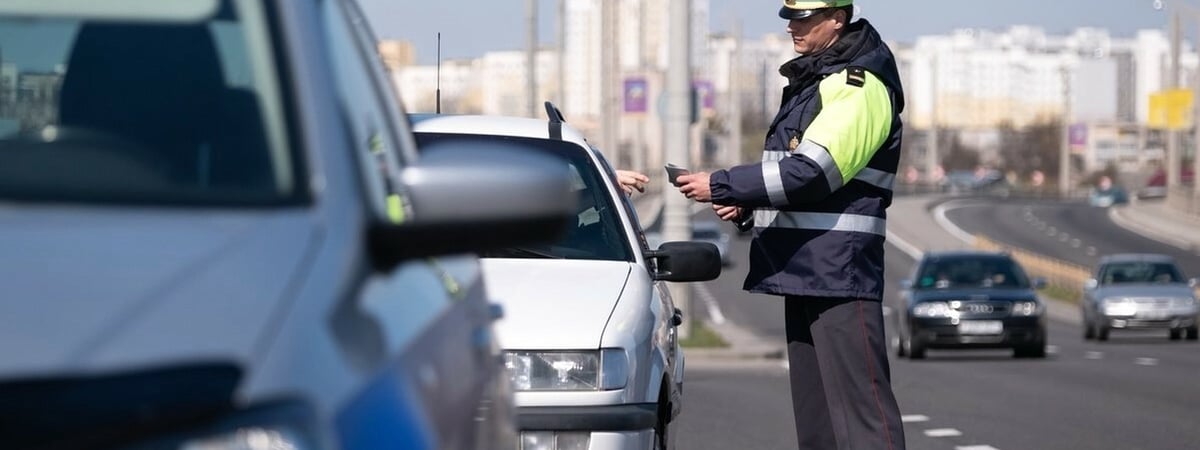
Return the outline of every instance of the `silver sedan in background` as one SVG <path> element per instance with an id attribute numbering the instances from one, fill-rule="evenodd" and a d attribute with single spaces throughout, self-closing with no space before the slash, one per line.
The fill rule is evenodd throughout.
<path id="1" fill-rule="evenodd" d="M 1085 329 L 1084 334 L 1085 339 L 1107 340 L 1112 329 L 1167 329 L 1171 340 L 1178 340 L 1184 337 L 1193 341 L 1198 339 L 1198 314 L 1200 310 L 1194 289 L 1198 279 L 1186 279 L 1170 256 L 1154 254 L 1122 254 L 1109 256 L 1102 259 L 1091 278 L 1084 284 L 1084 297 L 1081 307 Z"/>

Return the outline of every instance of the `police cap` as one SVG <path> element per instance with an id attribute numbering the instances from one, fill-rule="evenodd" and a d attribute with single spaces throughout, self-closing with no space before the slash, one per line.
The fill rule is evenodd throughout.
<path id="1" fill-rule="evenodd" d="M 779 14 L 781 18 L 789 20 L 798 19 L 803 19 L 811 16 L 822 9 L 850 6 L 853 4 L 853 0 L 784 0 L 784 6 L 780 9 Z"/>

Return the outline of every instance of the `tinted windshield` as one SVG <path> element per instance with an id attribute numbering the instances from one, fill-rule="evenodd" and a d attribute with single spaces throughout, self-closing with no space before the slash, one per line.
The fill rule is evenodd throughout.
<path id="1" fill-rule="evenodd" d="M 1184 283 L 1183 278 L 1174 264 L 1163 262 L 1121 262 L 1106 264 L 1101 271 L 1099 281 L 1104 285 L 1138 283 Z"/>
<path id="2" fill-rule="evenodd" d="M 432 154 L 447 148 L 470 148 L 487 149 L 502 145 L 513 145 L 562 158 L 572 179 L 572 189 L 578 201 L 575 217 L 564 237 L 553 243 L 498 251 L 482 255 L 488 257 L 581 259 L 591 260 L 632 261 L 632 250 L 624 233 L 620 217 L 603 176 L 584 149 L 568 142 L 509 137 L 434 133 L 416 133 L 418 145 L 421 154 Z"/>
<path id="3" fill-rule="evenodd" d="M 191 3 L 199 5 L 184 17 L 109 8 L 103 3 L 83 2 L 77 18 L 28 8 L 15 17 L 0 5 L 0 198 L 29 201 L 80 201 L 225 204 L 276 203 L 295 198 L 298 182 L 285 139 L 281 102 L 262 7 L 255 1 L 175 0 L 171 7 L 186 11 Z"/>
<path id="4" fill-rule="evenodd" d="M 940 258 L 927 262 L 922 266 L 914 287 L 920 289 L 979 288 L 1028 288 L 1030 284 L 1025 274 L 1011 259 L 992 257 L 960 257 L 956 258 Z"/>

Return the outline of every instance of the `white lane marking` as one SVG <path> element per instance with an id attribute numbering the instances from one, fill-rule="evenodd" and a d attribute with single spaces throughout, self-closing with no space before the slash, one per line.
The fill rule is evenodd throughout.
<path id="1" fill-rule="evenodd" d="M 949 428 L 942 428 L 940 429 L 933 429 L 925 430 L 924 434 L 929 437 L 953 437 L 960 436 L 963 434 L 961 432 L 955 429 Z"/>
<path id="2" fill-rule="evenodd" d="M 1089 246 L 1086 251 L 1087 255 L 1090 256 L 1096 256 L 1098 250 L 1094 247 Z"/>
<path id="3" fill-rule="evenodd" d="M 915 261 L 919 261 L 923 255 L 923 251 L 916 246 L 910 243 L 889 230 L 886 234 L 886 240 L 894 246 L 906 254 Z"/>
<path id="4" fill-rule="evenodd" d="M 1059 238 L 1060 242 L 1066 243 L 1067 242 L 1071 239 L 1070 235 L 1066 233 L 1062 233 Z"/>
<path id="5" fill-rule="evenodd" d="M 1056 227 L 1050 227 L 1047 231 L 1047 235 L 1051 237 L 1054 237 L 1058 235 L 1058 231 Z"/>
<path id="6" fill-rule="evenodd" d="M 1046 352 L 1049 354 L 1058 354 L 1060 350 L 1059 346 L 1053 345 L 1047 345 L 1046 348 Z"/>
<path id="7" fill-rule="evenodd" d="M 974 245 L 975 239 L 973 235 L 963 230 L 948 219 L 946 214 L 948 210 L 960 207 L 961 202 L 953 201 L 942 204 L 935 208 L 935 221 L 947 231 L 962 241 L 970 245 Z"/>
<path id="8" fill-rule="evenodd" d="M 1081 240 L 1076 238 L 1077 239 L 1072 239 L 1070 243 L 1071 247 L 1076 248 L 1080 248 L 1082 244 Z"/>
<path id="9" fill-rule="evenodd" d="M 1104 353 L 1095 351 L 1089 351 L 1084 354 L 1085 359 L 1094 360 L 1099 360 L 1104 358 Z"/>
<path id="10" fill-rule="evenodd" d="M 903 415 L 901 418 L 903 423 L 916 423 L 925 422 L 929 421 L 929 417 L 922 415 Z"/>
<path id="11" fill-rule="evenodd" d="M 1145 366 L 1158 366 L 1159 360 L 1155 358 L 1138 358 L 1134 361 L 1136 365 Z"/>
<path id="12" fill-rule="evenodd" d="M 727 320 L 723 314 L 715 298 L 705 285 L 698 283 L 696 291 L 701 299 L 704 303 L 709 316 L 712 321 L 715 325 L 723 325 Z"/>
<path id="13" fill-rule="evenodd" d="M 986 445 L 973 445 L 969 446 L 956 446 L 954 450 L 1000 450 L 994 447 Z"/>

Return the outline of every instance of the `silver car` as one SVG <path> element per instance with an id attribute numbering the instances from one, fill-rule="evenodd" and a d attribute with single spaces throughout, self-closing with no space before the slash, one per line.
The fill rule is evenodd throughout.
<path id="1" fill-rule="evenodd" d="M 1084 283 L 1084 299 L 1081 304 L 1085 339 L 1108 340 L 1111 330 L 1142 329 L 1167 329 L 1171 340 L 1179 340 L 1185 336 L 1189 340 L 1198 340 L 1198 314 L 1200 310 L 1194 290 L 1197 279 L 1186 280 L 1173 259 L 1168 256 L 1153 254 L 1122 254 L 1109 256 L 1102 259 L 1091 278 Z"/>
<path id="2" fill-rule="evenodd" d="M 375 43 L 358 8 L 349 0 L 176 0 L 165 2 L 59 0 L 52 2 L 0 2 L 0 47 L 4 56 L 0 104 L 0 274 L 0 423 L 0 448 L 84 448 L 493 449 L 517 447 L 511 392 L 491 326 L 501 311 L 489 304 L 476 251 L 546 239 L 563 230 L 574 203 L 566 174 L 546 157 L 510 151 L 418 157 L 411 133 L 374 51 Z"/>

